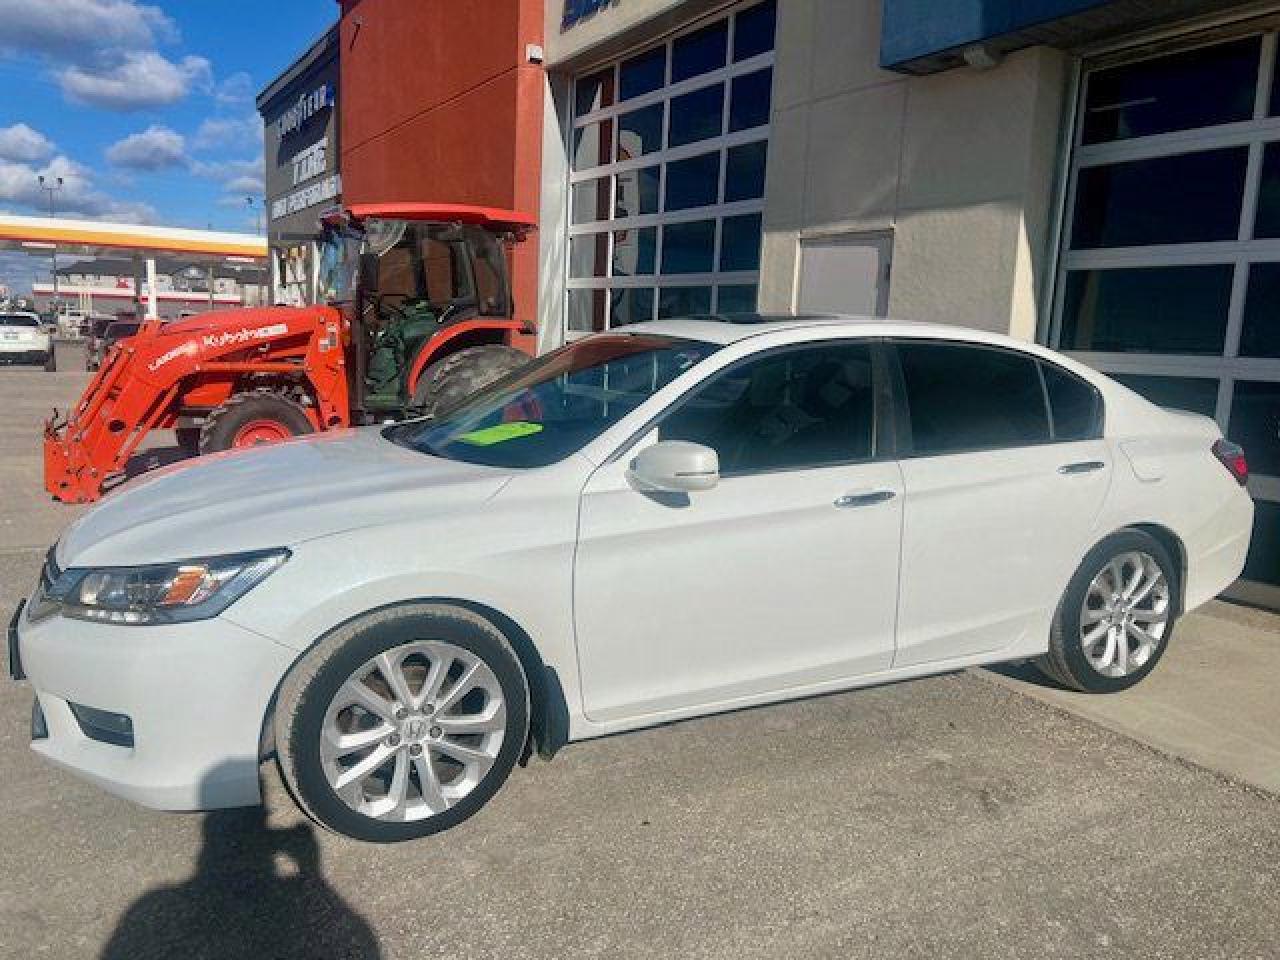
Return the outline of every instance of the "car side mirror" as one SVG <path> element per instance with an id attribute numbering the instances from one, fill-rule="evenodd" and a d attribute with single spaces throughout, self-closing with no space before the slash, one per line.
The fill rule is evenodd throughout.
<path id="1" fill-rule="evenodd" d="M 359 260 L 359 286 L 361 291 L 368 295 L 376 295 L 379 291 L 379 257 L 371 252 L 360 253 Z"/>
<path id="2" fill-rule="evenodd" d="M 641 492 L 684 493 L 706 491 L 716 486 L 720 480 L 718 455 L 714 449 L 696 443 L 681 441 L 661 441 L 645 448 L 634 458 L 627 472 L 627 480 Z"/>

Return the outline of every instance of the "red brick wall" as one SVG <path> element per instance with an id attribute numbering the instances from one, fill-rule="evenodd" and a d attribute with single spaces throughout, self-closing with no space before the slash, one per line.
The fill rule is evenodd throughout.
<path id="1" fill-rule="evenodd" d="M 512 209 L 536 216 L 539 204 L 543 87 L 542 67 L 527 64 L 526 45 L 542 43 L 543 7 L 541 0 L 344 0 L 341 30 L 341 164 L 344 200 L 349 203 L 411 201 L 468 203 Z M 536 237 L 517 247 L 513 259 L 513 283 L 517 317 L 535 322 L 537 295 Z"/>

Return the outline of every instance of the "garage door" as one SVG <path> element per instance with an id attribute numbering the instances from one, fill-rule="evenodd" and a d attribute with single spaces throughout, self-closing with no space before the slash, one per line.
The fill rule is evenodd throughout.
<path id="1" fill-rule="evenodd" d="M 1254 544 L 1239 595 L 1267 605 L 1280 606 L 1280 76 L 1276 69 L 1277 34 L 1261 29 L 1251 34 L 1205 41 L 1135 59 L 1095 65 L 1084 72 L 1072 154 L 1064 247 L 1059 266 L 1051 344 L 1110 374 L 1162 405 L 1185 408 L 1215 417 L 1229 437 L 1245 446 L 1254 474 L 1249 487 L 1258 505 Z"/>

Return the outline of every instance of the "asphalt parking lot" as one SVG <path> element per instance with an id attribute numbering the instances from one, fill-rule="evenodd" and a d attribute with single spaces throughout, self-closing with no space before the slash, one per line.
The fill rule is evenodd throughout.
<path id="1" fill-rule="evenodd" d="M 460 828 L 420 843 L 378 848 L 322 834 L 295 813 L 269 767 L 267 809 L 192 815 L 159 815 L 118 800 L 43 764 L 27 749 L 30 689 L 0 681 L 0 957 L 538 958 L 589 957 L 1073 957 L 1268 958 L 1280 955 L 1280 799 L 1121 736 L 974 671 L 701 720 L 569 747 L 554 761 L 519 770 L 490 806 Z M 87 375 L 0 367 L 0 610 L 9 611 L 30 586 L 45 548 L 77 510 L 49 503 L 40 490 L 39 418 L 75 398 Z M 74 372 L 75 354 L 67 349 L 60 367 Z"/>

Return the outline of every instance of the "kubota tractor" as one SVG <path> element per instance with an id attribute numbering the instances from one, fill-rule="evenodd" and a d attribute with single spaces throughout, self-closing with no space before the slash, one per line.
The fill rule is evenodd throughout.
<path id="1" fill-rule="evenodd" d="M 45 485 L 54 498 L 66 502 L 91 502 L 122 477 L 128 462 L 150 430 L 176 429 L 179 444 L 193 455 L 257 445 L 311 432 L 429 414 L 464 397 L 522 364 L 529 358 L 510 344 L 514 334 L 529 331 L 513 318 L 504 243 L 522 240 L 534 222 L 515 212 L 454 204 L 357 205 L 327 219 L 319 264 L 323 305 L 213 312 L 168 323 L 148 320 L 136 335 L 111 347 L 79 403 L 63 418 L 56 411 L 45 427 Z"/>

